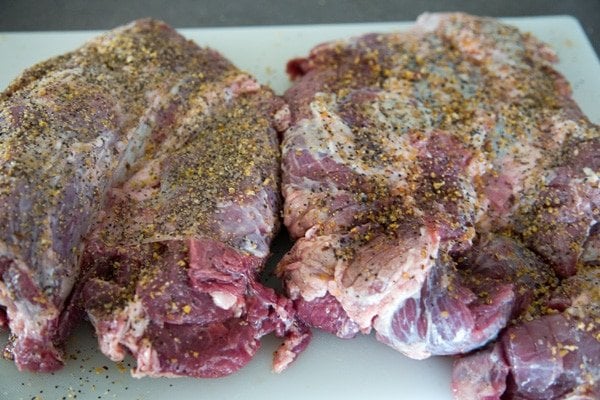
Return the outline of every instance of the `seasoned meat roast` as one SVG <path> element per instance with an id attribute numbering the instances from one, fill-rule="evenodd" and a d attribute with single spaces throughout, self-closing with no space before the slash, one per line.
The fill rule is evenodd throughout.
<path id="1" fill-rule="evenodd" d="M 458 14 L 424 14 L 409 32 L 370 35 L 316 46 L 307 58 L 290 60 L 287 71 L 297 80 L 284 96 L 291 108 L 292 124 L 284 134 L 282 161 L 285 224 L 296 243 L 277 268 L 303 322 L 345 338 L 375 330 L 378 339 L 413 358 L 466 353 L 494 340 L 503 331 L 501 343 L 518 343 L 536 336 L 546 337 L 561 324 L 559 312 L 549 306 L 555 291 L 582 276 L 596 286 L 598 274 L 587 274 L 582 264 L 598 262 L 598 246 L 591 245 L 599 216 L 600 130 L 581 113 L 564 78 L 553 67 L 556 57 L 553 51 L 530 35 L 495 20 Z M 589 367 L 569 370 L 569 381 L 554 375 L 548 379 L 566 392 L 583 382 L 597 381 L 596 353 L 600 350 L 599 327 L 592 322 L 580 353 L 575 338 L 571 353 Z M 505 349 L 505 363 L 488 362 L 490 375 L 522 379 L 505 396 L 526 399 L 529 393 L 519 368 L 538 368 L 527 346 Z M 547 391 L 535 388 L 549 397 L 560 395 L 559 390 Z"/>
<path id="2" fill-rule="evenodd" d="M 120 187 L 110 190 L 106 207 L 88 241 L 83 257 L 84 280 L 80 295 L 97 333 L 102 351 L 114 361 L 122 360 L 127 350 L 138 360 L 134 375 L 217 377 L 235 372 L 249 361 L 259 348 L 259 337 L 272 332 L 288 338 L 275 356 L 274 370 L 281 371 L 309 341 L 308 328 L 295 322 L 292 302 L 260 284 L 257 275 L 269 254 L 269 246 L 279 226 L 279 142 L 276 132 L 289 124 L 289 110 L 281 99 L 217 55 L 198 50 L 195 57 L 208 60 L 199 75 L 181 82 L 157 108 L 156 120 L 161 122 L 153 127 L 145 154 L 131 169 L 133 176 Z"/>
<path id="3" fill-rule="evenodd" d="M 196 48 L 163 25 L 144 23 L 122 28 L 96 38 L 78 50 L 46 61 L 27 70 L 2 93 L 0 101 L 0 144 L 2 151 L 0 166 L 0 227 L 0 303 L 6 307 L 10 327 L 13 337 L 9 352 L 20 369 L 51 371 L 61 366 L 61 354 L 54 344 L 61 341 L 62 312 L 78 274 L 83 244 L 82 240 L 98 212 L 108 188 L 125 175 L 130 162 L 142 152 L 155 116 L 154 103 L 166 96 L 180 81 L 189 78 L 191 66 L 198 64 L 195 57 L 186 57 L 184 53 Z"/>
<path id="4" fill-rule="evenodd" d="M 102 35 L 75 51 L 40 64 L 24 72 L 1 96 L 0 111 L 0 208 L 0 328 L 7 324 L 13 335 L 5 352 L 21 370 L 52 371 L 62 366 L 60 345 L 85 308 L 96 328 L 102 351 L 117 361 L 129 350 L 138 360 L 137 374 L 162 375 L 220 376 L 234 371 L 246 363 L 258 349 L 260 336 L 273 331 L 289 339 L 277 354 L 275 368 L 281 370 L 308 341 L 307 329 L 295 322 L 291 303 L 258 283 L 257 276 L 269 253 L 269 245 L 279 226 L 279 145 L 277 133 L 289 125 L 289 111 L 284 102 L 213 50 L 199 47 L 159 21 L 140 20 Z"/>

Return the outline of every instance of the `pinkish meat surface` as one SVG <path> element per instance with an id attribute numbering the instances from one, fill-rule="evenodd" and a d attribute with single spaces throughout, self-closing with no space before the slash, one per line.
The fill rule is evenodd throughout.
<path id="1" fill-rule="evenodd" d="M 419 229 L 405 231 L 393 237 L 373 232 L 369 226 L 345 234 L 315 236 L 300 239 L 278 266 L 286 278 L 287 290 L 299 308 L 300 314 L 310 316 L 309 322 L 316 322 L 320 326 L 342 337 L 351 337 L 357 332 L 369 333 L 373 327 L 380 333 L 389 329 L 389 314 L 393 314 L 405 297 L 405 293 L 413 293 L 419 290 L 423 280 L 437 258 L 439 239 L 435 230 Z M 362 243 L 361 238 L 367 233 L 376 236 L 366 244 Z M 330 317 L 335 317 L 332 321 L 326 322 Z"/>
<path id="2" fill-rule="evenodd" d="M 258 283 L 258 275 L 269 254 L 269 246 L 279 227 L 279 146 L 277 129 L 285 128 L 289 122 L 285 118 L 287 107 L 284 102 L 244 73 L 223 62 L 208 66 L 203 76 L 185 82 L 158 109 L 160 124 L 152 131 L 144 157 L 130 167 L 131 177 L 120 186 L 110 191 L 106 207 L 88 240 L 83 258 L 84 277 L 77 296 L 95 327 L 101 350 L 115 362 L 130 352 L 137 361 L 133 376 L 168 376 L 219 377 L 233 373 L 248 363 L 260 347 L 260 337 L 270 333 L 286 339 L 275 355 L 273 369 L 281 372 L 306 346 L 311 335 L 304 324 L 296 319 L 292 302 Z"/>
<path id="3" fill-rule="evenodd" d="M 299 299 L 294 303 L 298 314 L 298 317 L 312 327 L 321 329 L 336 335 L 341 338 L 353 338 L 359 331 L 359 327 L 348 315 L 338 300 L 329 293 L 309 301 L 303 299 Z"/>
<path id="4" fill-rule="evenodd" d="M 469 358 L 469 362 L 461 361 L 455 362 L 452 377 L 452 388 L 453 394 L 456 399 L 460 399 L 499 400 L 506 390 L 506 381 L 509 371 L 509 367 L 505 360 L 501 345 L 498 342 L 485 349 L 472 354 Z"/>
<path id="5" fill-rule="evenodd" d="M 600 333 L 597 323 L 598 314 L 599 272 L 597 268 L 582 267 L 578 274 L 564 281 L 547 303 L 548 307 L 536 316 L 527 318 L 503 331 L 499 341 L 493 346 L 458 359 L 455 363 L 453 373 L 453 390 L 455 399 L 596 399 L 600 394 L 600 345 L 597 338 Z"/>
<path id="6" fill-rule="evenodd" d="M 128 166 L 143 153 L 149 132 L 162 123 L 157 108 L 162 102 L 169 102 L 175 89 L 192 80 L 209 65 L 213 70 L 232 69 L 231 65 L 213 51 L 202 50 L 162 23 L 143 20 L 101 35 L 76 51 L 54 58 L 28 69 L 0 95 L 0 185 L 3 189 L 0 197 L 0 304 L 6 311 L 12 336 L 7 352 L 20 370 L 51 371 L 62 366 L 61 343 L 75 313 L 62 316 L 66 301 L 79 274 L 83 239 L 95 219 L 108 189 L 126 175 Z"/>
<path id="7" fill-rule="evenodd" d="M 460 14 L 425 14 L 409 32 L 370 35 L 316 46 L 307 58 L 291 60 L 287 71 L 297 80 L 284 96 L 291 108 L 291 126 L 284 134 L 282 161 L 284 208 L 284 222 L 296 243 L 277 268 L 304 322 L 345 338 L 375 330 L 379 340 L 416 359 L 436 354 L 459 354 L 476 349 L 495 339 L 506 326 L 539 316 L 551 290 L 564 278 L 575 275 L 579 266 L 595 254 L 593 241 L 598 219 L 598 127 L 587 120 L 572 99 L 568 82 L 552 67 L 557 58 L 549 48 L 530 35 L 495 20 Z M 504 382 L 488 386 L 490 396 L 503 391 Z M 487 372 L 496 377 L 509 367 Z"/>
<path id="8" fill-rule="evenodd" d="M 564 277 L 572 276 L 576 273 L 577 265 L 582 259 L 583 251 L 593 228 L 597 224 L 600 213 L 600 186 L 598 182 L 600 178 L 597 173 L 600 169 L 600 137 L 595 137 L 589 140 L 580 141 L 576 145 L 567 147 L 562 156 L 556 161 L 556 165 L 545 173 L 544 178 L 535 190 L 535 203 L 524 207 L 518 223 L 523 233 L 524 238 L 527 243 L 554 266 L 558 274 Z"/>
<path id="9" fill-rule="evenodd" d="M 449 259 L 439 260 L 428 276 L 420 292 L 407 300 L 395 313 L 392 322 L 392 333 L 384 336 L 380 339 L 413 358 L 423 358 L 431 354 L 461 354 L 482 346 L 491 340 L 512 318 L 533 313 L 541 297 L 541 293 L 558 284 L 553 272 L 532 253 L 513 240 L 500 236 L 492 236 L 480 240 L 462 257 L 460 265 L 456 265 Z"/>

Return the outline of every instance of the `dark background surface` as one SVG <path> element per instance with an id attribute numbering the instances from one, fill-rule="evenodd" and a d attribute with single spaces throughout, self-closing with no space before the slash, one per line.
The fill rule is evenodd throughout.
<path id="1" fill-rule="evenodd" d="M 258 0 L 157 0 L 143 1 L 121 0 L 88 1 L 82 0 L 0 0 L 0 31 L 97 29 L 108 29 L 137 18 L 149 16 L 161 19 L 176 27 L 200 27 L 326 23 L 396 21 L 414 20 L 423 11 L 464 11 L 475 14 L 494 16 L 518 16 L 566 14 L 574 16 L 580 21 L 598 54 L 600 50 L 600 0 L 506 0 L 502 1 L 430 0 L 419 1 L 399 0 L 289 0 L 278 1 Z"/>

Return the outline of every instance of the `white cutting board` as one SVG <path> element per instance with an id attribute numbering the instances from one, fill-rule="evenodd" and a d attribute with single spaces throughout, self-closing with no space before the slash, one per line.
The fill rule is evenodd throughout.
<path id="1" fill-rule="evenodd" d="M 451 399 L 450 384 L 451 358 L 434 358 L 423 361 L 414 361 L 377 342 L 371 335 L 345 341 L 317 331 L 310 346 L 288 370 L 278 375 L 270 373 L 271 355 L 279 342 L 271 337 L 264 338 L 262 349 L 252 362 L 240 372 L 225 378 L 209 380 L 179 379 L 134 379 L 129 376 L 127 363 L 118 367 L 97 351 L 90 327 L 81 327 L 69 345 L 67 368 L 52 374 L 19 373 L 11 362 L 0 359 L 0 399 L 81 399 L 85 400 L 108 399 L 142 400 L 239 399 L 279 400 L 356 399 L 395 399 L 442 400 Z M 284 71 L 286 61 L 294 57 L 303 56 L 315 45 L 323 41 L 365 33 L 407 29 L 412 23 L 369 23 L 307 26 L 184 29 L 179 32 L 202 45 L 208 45 L 220 51 L 237 65 L 281 93 L 290 85 Z M 505 20 L 551 44 L 561 58 L 558 68 L 572 84 L 575 96 L 582 109 L 593 122 L 600 123 L 600 63 L 578 22 L 571 16 L 509 18 Z M 35 33 L 0 33 L 0 91 L 21 71 L 36 62 L 73 49 L 99 32 L 39 32 Z M 6 342 L 7 335 L 0 332 L 0 347 Z"/>

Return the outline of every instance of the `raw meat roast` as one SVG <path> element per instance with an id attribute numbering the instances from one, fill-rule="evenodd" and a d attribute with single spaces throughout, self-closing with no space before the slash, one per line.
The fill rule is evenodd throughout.
<path id="1" fill-rule="evenodd" d="M 121 187 L 110 190 L 106 207 L 88 242 L 83 258 L 84 284 L 80 295 L 97 333 L 102 351 L 115 361 L 122 360 L 127 349 L 138 361 L 133 375 L 218 377 L 232 373 L 247 363 L 259 348 L 259 337 L 271 332 L 288 338 L 275 357 L 274 370 L 282 370 L 309 341 L 308 329 L 295 324 L 292 302 L 257 282 L 257 274 L 269 254 L 269 245 L 279 226 L 279 143 L 276 131 L 289 125 L 289 110 L 283 101 L 216 54 L 197 51 L 194 55 L 205 62 L 197 75 L 183 81 L 159 104 L 144 156 L 131 167 L 132 176 Z"/>
<path id="2" fill-rule="evenodd" d="M 598 127 L 590 123 L 572 100 L 569 84 L 552 66 L 556 59 L 553 51 L 530 35 L 494 20 L 461 14 L 424 14 L 409 32 L 371 35 L 316 46 L 307 58 L 291 60 L 287 71 L 298 80 L 284 95 L 291 107 L 292 123 L 284 135 L 282 162 L 285 224 L 296 243 L 277 268 L 303 322 L 345 338 L 375 330 L 377 339 L 418 360 L 433 355 L 463 354 L 488 344 L 509 324 L 502 338 L 504 363 L 479 364 L 502 369 L 502 377 L 493 369 L 495 381 L 516 381 L 506 396 L 524 398 L 536 391 L 555 396 L 575 390 L 586 393 L 599 376 L 600 335 L 597 320 L 570 344 L 574 362 L 563 366 L 568 379 L 553 375 L 548 378 L 559 389 L 545 392 L 538 381 L 521 385 L 523 369 L 543 368 L 547 359 L 530 357 L 530 348 L 519 344 L 531 337 L 553 335 L 571 308 L 553 308 L 555 293 L 582 279 L 597 289 L 590 302 L 597 303 L 598 276 L 581 266 L 598 260 L 598 246 L 591 245 L 600 210 L 600 134 Z M 595 320 L 585 307 L 582 312 L 587 322 Z M 474 398 L 488 398 L 482 393 L 472 392 Z M 569 322 L 569 329 L 577 329 L 579 323 Z"/>
<path id="3" fill-rule="evenodd" d="M 76 51 L 44 62 L 26 71 L 2 94 L 0 106 L 0 210 L 0 306 L 0 327 L 7 323 L 13 335 L 6 352 L 22 370 L 51 371 L 62 366 L 60 345 L 84 307 L 95 326 L 103 353 L 119 361 L 128 349 L 138 359 L 137 375 L 164 375 L 219 376 L 233 372 L 245 364 L 257 350 L 260 336 L 273 331 L 288 338 L 277 354 L 274 369 L 282 369 L 308 341 L 307 329 L 295 322 L 291 302 L 259 284 L 256 276 L 269 253 L 269 245 L 278 228 L 279 198 L 279 154 L 277 133 L 289 125 L 289 111 L 285 103 L 214 51 L 200 48 L 160 21 L 140 20 L 102 35 Z"/>

